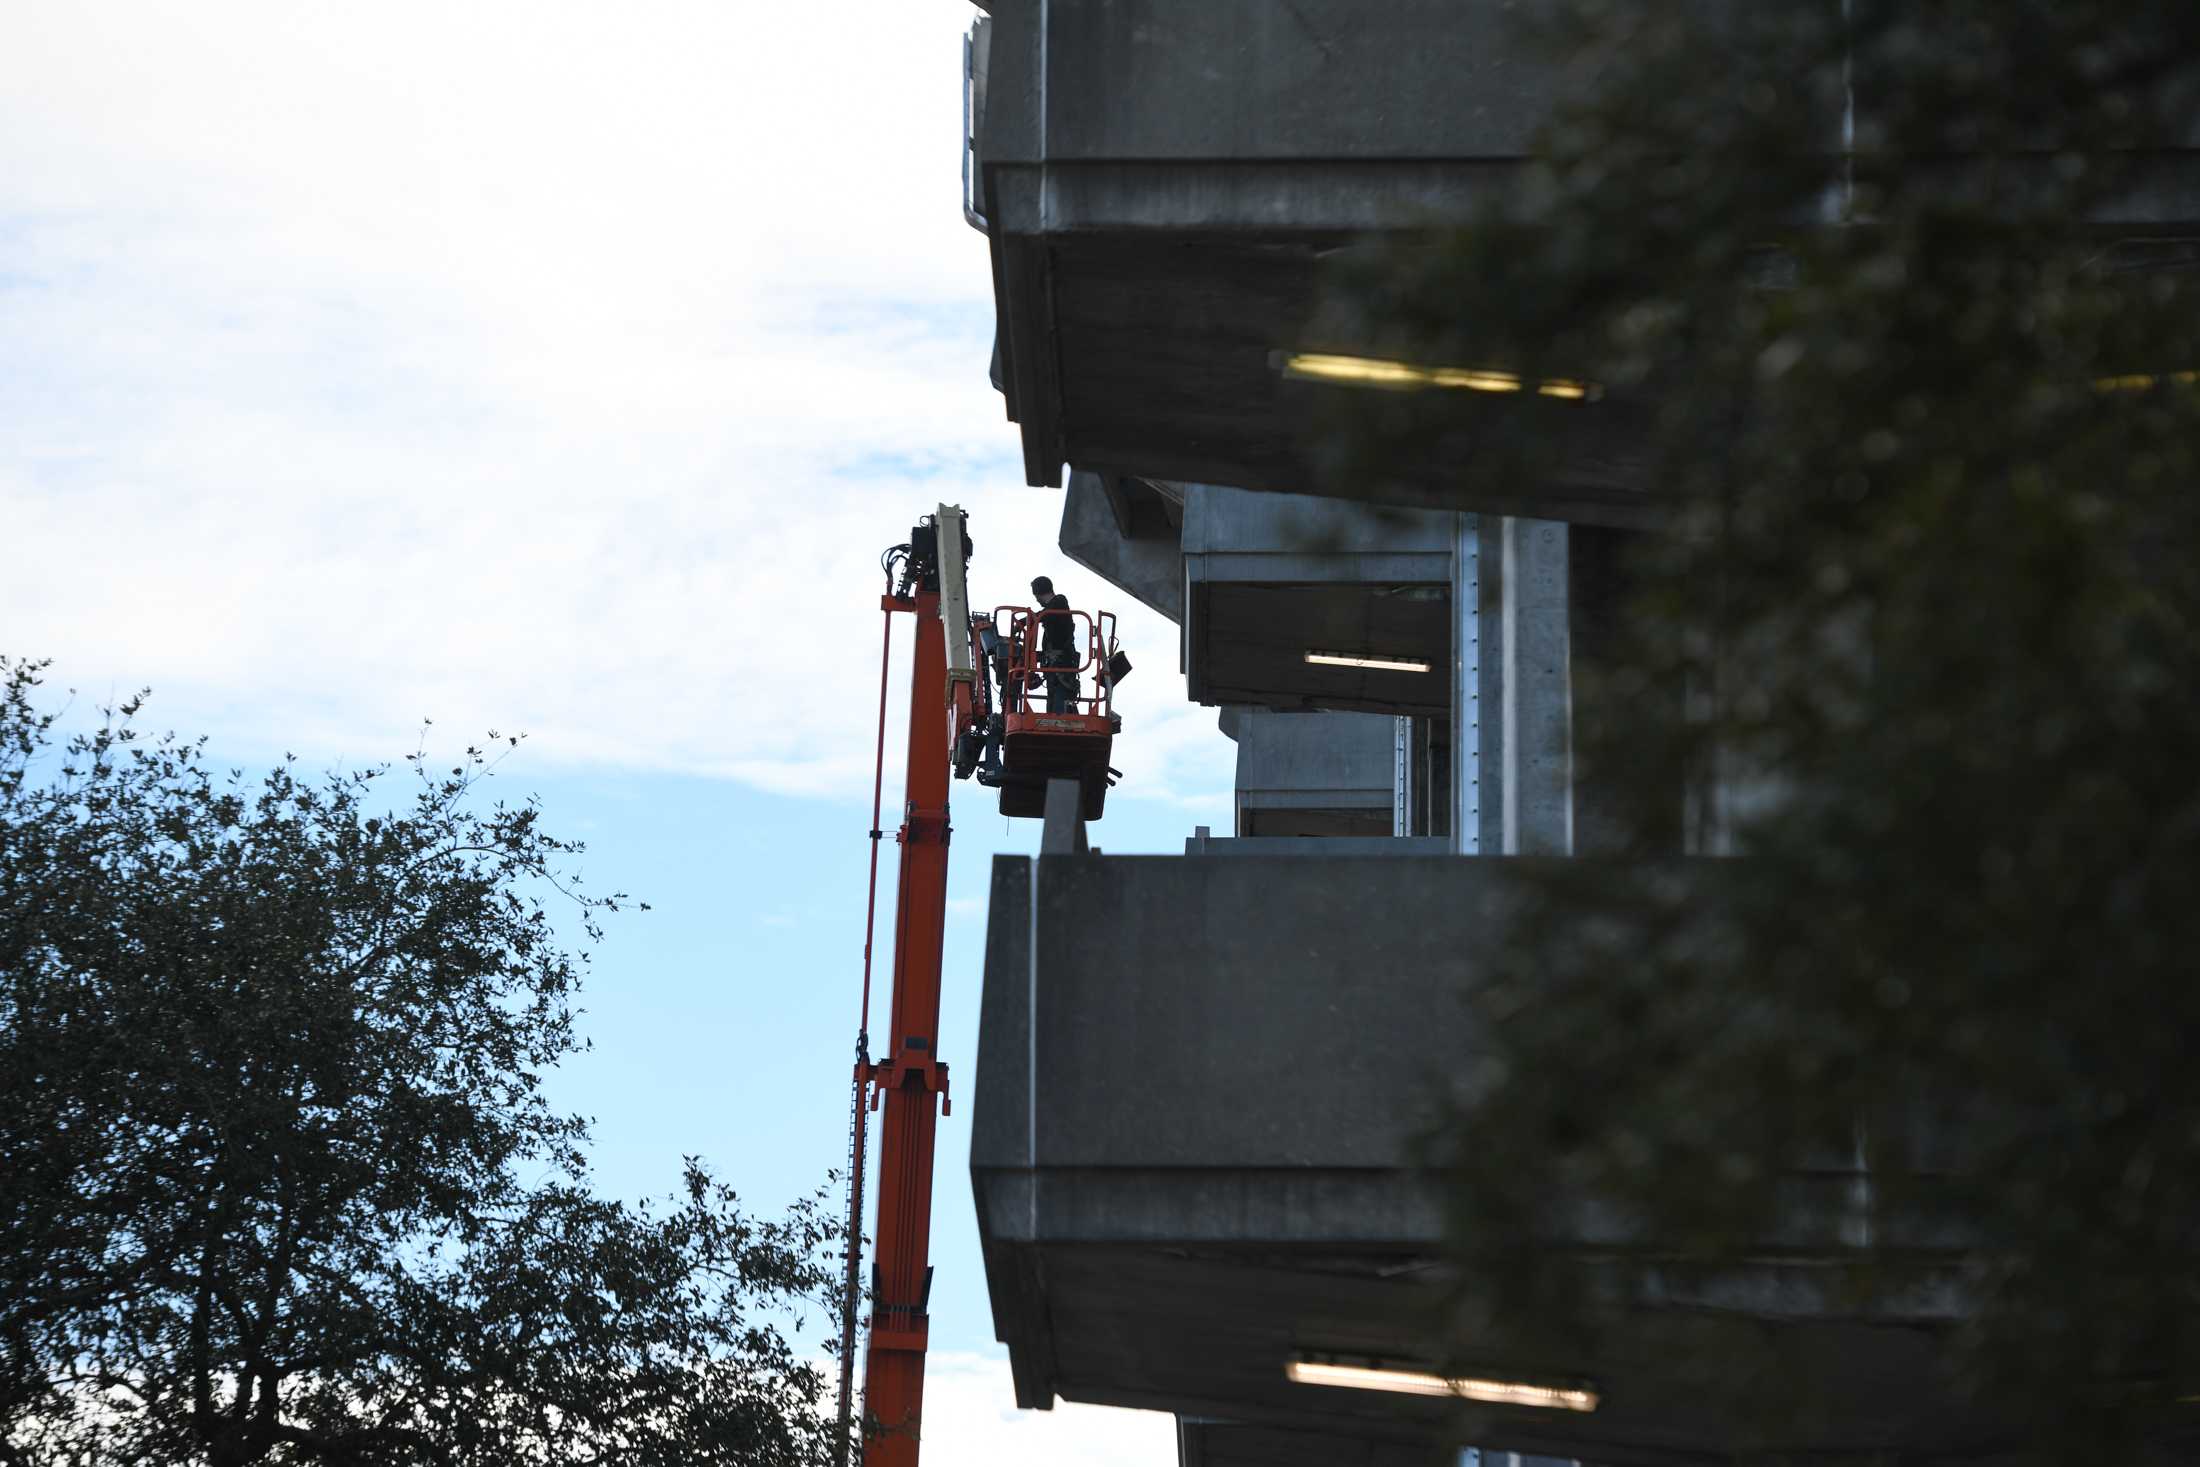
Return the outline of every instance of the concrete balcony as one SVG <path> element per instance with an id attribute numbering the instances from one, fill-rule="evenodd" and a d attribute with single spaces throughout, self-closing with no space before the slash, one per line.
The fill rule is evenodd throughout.
<path id="1" fill-rule="evenodd" d="M 1209 484 L 1185 485 L 1181 544 L 1185 578 L 1184 663 L 1191 698 L 1209 704 L 1445 715 L 1451 710 L 1453 556 L 1462 530 L 1460 515 L 1377 508 L 1341 499 L 1256 493 Z M 1368 660 L 1368 665 L 1309 661 L 1309 654 Z"/>
<path id="2" fill-rule="evenodd" d="M 1230 484 L 1279 493 L 1324 492 L 1307 435 L 1322 394 L 1343 390 L 1282 378 L 1278 353 L 1370 351 L 1371 344 L 1331 338 L 1316 317 L 1325 255 L 1354 240 L 1459 224 L 1512 180 L 1562 78 L 1515 39 L 1516 0 L 1202 0 L 990 0 L 974 46 L 973 206 L 991 238 L 1001 388 L 1021 433 L 1028 482 L 1059 486 L 1066 462 L 1105 475 Z M 1659 522 L 1638 456 L 1647 407 L 1610 399 L 1588 411 L 1524 394 L 1477 402 L 1369 496 L 1395 503 L 1640 529 Z M 2100 221 L 2104 237 L 2188 235 L 2200 213 L 2200 156 L 2190 139 L 2171 139 L 2144 160 L 2135 190 Z M 1499 438 L 1554 444 L 1541 476 L 1523 482 L 1478 468 Z M 1797 98 L 1819 108 L 1829 156 L 1844 133 L 1840 102 Z M 1859 75 L 1855 92 L 1869 108 L 1871 78 Z M 1996 165 L 2053 167 L 2047 156 Z"/>
<path id="3" fill-rule="evenodd" d="M 1068 557 L 1184 627 L 1182 658 L 1195 700 L 1207 703 L 1392 711 L 1444 711 L 1452 636 L 1448 608 L 1461 517 L 1316 496 L 1264 494 L 1213 484 L 1139 479 L 1079 469 L 1069 476 L 1058 545 Z M 1308 650 L 1390 655 L 1429 664 L 1427 675 L 1308 665 Z"/>
<path id="4" fill-rule="evenodd" d="M 1235 836 L 1292 839 L 1389 839 L 1397 828 L 1396 778 L 1398 719 L 1367 713 L 1281 713 L 1260 709 L 1224 709 L 1219 723 L 1237 745 Z"/>
<path id="5" fill-rule="evenodd" d="M 1988 1434 L 1938 1369 L 1933 1336 L 1958 1307 L 1945 1289 L 1862 1307 L 1827 1290 L 1817 1264 L 1853 1236 L 1862 1190 L 1836 1167 L 1795 1176 L 1793 1219 L 1754 1270 L 1707 1281 L 1638 1276 L 1641 1326 L 1601 1359 L 1542 1359 L 1493 1334 L 1485 1346 L 1492 1374 L 1594 1381 L 1604 1403 L 1592 1414 L 1490 1407 L 1469 1423 L 1450 1401 L 1292 1383 L 1283 1370 L 1299 1351 L 1423 1362 L 1440 1357 L 1446 1328 L 1440 1207 L 1410 1166 L 1411 1144 L 1478 1047 L 1461 995 L 1507 932 L 1506 862 L 1450 857 L 1307 856 L 1288 861 L 1079 856 L 997 859 L 994 869 L 971 1144 L 973 1185 L 997 1334 L 1009 1347 L 1019 1405 L 1045 1409 L 1057 1399 L 1170 1411 L 1200 1421 L 1389 1444 L 1385 1462 L 1464 1443 L 1609 1463 L 1685 1461 L 1732 1448 L 1731 1428 L 1687 1384 L 1660 1320 L 1714 1316 L 1745 1330 L 1779 1320 L 1786 1343 L 1833 1394 L 1835 1410 L 1796 1425 L 1783 1451 L 1952 1453 Z M 1652 1248 L 1588 1216 L 1553 1220 L 1550 1246 L 1588 1259 Z M 1937 1268 L 1953 1258 L 1946 1239 L 1873 1215 L 1873 1237 Z"/>
<path id="6" fill-rule="evenodd" d="M 992 236 L 1001 385 L 1022 434 L 1029 482 L 1059 486 L 1066 461 L 1097 472 L 1313 492 L 1300 429 L 1317 388 L 1282 381 L 1270 357 L 1279 350 L 1351 350 L 1350 344 L 1305 340 L 1324 253 L 1360 235 L 1456 222 L 1505 181 L 1550 102 L 1553 76 L 1516 47 L 1502 0 L 1409 0 L 1372 8 L 1344 0 L 1227 0 L 1191 7 L 1165 0 L 997 0 L 976 36 L 973 204 Z M 1486 487 L 1471 508 L 1552 516 L 1569 495 L 1624 521 L 1642 515 L 1623 455 L 1588 433 L 1554 486 Z M 1446 443 L 1393 497 L 1452 506 L 1467 443 Z"/>

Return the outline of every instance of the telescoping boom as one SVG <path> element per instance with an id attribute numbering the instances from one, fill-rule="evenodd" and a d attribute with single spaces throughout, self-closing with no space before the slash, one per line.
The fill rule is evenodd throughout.
<path id="1" fill-rule="evenodd" d="M 879 1110 L 875 1239 L 862 1402 L 864 1467 L 915 1467 L 919 1459 L 930 1287 L 929 1238 L 937 1119 L 951 1113 L 948 1067 L 937 1052 L 948 872 L 950 780 L 973 776 L 999 791 L 1003 815 L 1039 815 L 1050 780 L 1075 780 L 1083 819 L 1099 818 L 1113 773 L 1107 762 L 1120 721 L 1111 708 L 1113 687 L 1129 669 L 1110 613 L 1012 606 L 972 613 L 965 579 L 973 547 L 961 509 L 943 505 L 885 554 L 880 713 L 871 838 L 870 905 L 865 928 L 862 1008 L 852 1086 L 840 1397 L 844 1443 L 851 1435 L 869 1113 Z M 909 692 L 905 802 L 901 824 L 889 1026 L 881 1058 L 870 1056 L 869 1021 L 890 653 L 894 616 L 911 615 L 916 623 Z M 1049 619 L 1068 619 L 1071 632 L 1048 631 Z"/>

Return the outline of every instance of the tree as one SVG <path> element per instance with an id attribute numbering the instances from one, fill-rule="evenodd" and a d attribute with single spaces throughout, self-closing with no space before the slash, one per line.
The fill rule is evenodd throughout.
<path id="1" fill-rule="evenodd" d="M 2190 240 L 2102 221 L 2173 210 L 2200 71 L 2200 9 L 2185 4 L 2075 5 L 2048 0 L 1678 5 L 1558 0 L 1549 36 L 1576 84 L 1517 189 L 1476 228 L 1345 267 L 1333 311 L 1405 356 L 1597 383 L 1602 400 L 1524 405 L 1512 437 L 1488 404 L 1421 398 L 1357 406 L 1338 435 L 1337 469 L 1378 481 L 1385 458 L 1478 412 L 1482 444 L 1501 473 L 1548 472 L 1568 433 L 1625 418 L 1665 526 L 1633 551 L 1620 651 L 1580 674 L 1575 739 L 1582 777 L 1624 805 L 1633 858 L 1522 872 L 1522 923 L 1473 1001 L 1491 1050 L 1431 1151 L 1450 1176 L 1455 1241 L 1510 1326 L 1594 1341 L 1613 1322 L 1579 1262 L 1535 1245 L 1553 1218 L 1588 1206 L 1646 1245 L 1637 1262 L 1714 1269 L 1762 1254 L 1795 1220 L 1795 1175 L 1807 1164 L 1862 1168 L 1877 1229 L 1816 1228 L 1851 1300 L 1881 1297 L 1936 1259 L 1964 1304 L 1946 1358 L 2042 1452 L 2178 1431 L 2200 1389 L 2200 885 L 2200 358 Z M 1766 1330 L 1702 1343 L 1704 1389 L 1790 1404 Z M 1696 849 L 1738 860 L 1671 863 L 1685 798 Z"/>
<path id="2" fill-rule="evenodd" d="M 553 1113 L 539 1089 L 544 1071 L 577 1048 L 572 1003 L 584 958 L 560 946 L 544 901 L 569 894 L 590 937 L 625 897 L 586 897 L 558 864 L 581 849 L 544 831 L 535 805 L 480 807 L 481 751 L 440 774 L 414 754 L 410 800 L 384 801 L 382 768 L 306 781 L 287 762 L 257 781 L 207 768 L 202 744 L 139 736 L 132 700 L 95 731 L 60 744 L 36 697 L 39 666 L 0 660 L 0 1293 L 0 1460 L 22 1463 L 811 1463 L 831 1454 L 824 1376 L 794 1348 L 806 1301 L 830 1305 L 832 1225 L 813 1200 L 778 1222 L 753 1219 L 693 1160 L 679 1194 L 655 1209 L 601 1200 L 585 1186 L 582 1122 Z"/>

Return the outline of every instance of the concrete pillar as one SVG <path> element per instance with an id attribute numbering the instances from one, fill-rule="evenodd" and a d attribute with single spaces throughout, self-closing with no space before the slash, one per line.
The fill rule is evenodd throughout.
<path id="1" fill-rule="evenodd" d="M 1451 686 L 1450 835 L 1454 854 L 1475 854 L 1487 848 L 1482 838 L 1481 779 L 1482 742 L 1479 716 L 1487 680 L 1479 642 L 1482 604 L 1479 516 L 1469 513 L 1455 514 L 1451 563 L 1451 600 L 1453 631 Z"/>
<path id="2" fill-rule="evenodd" d="M 1479 791 L 1479 852 L 1486 854 L 1571 854 L 1573 848 L 1568 527 L 1561 522 L 1495 517 L 1478 557 L 1480 655 L 1475 679 L 1481 713 L 1473 789 Z"/>
<path id="3" fill-rule="evenodd" d="M 1052 778 L 1046 785 L 1040 855 L 1083 855 L 1089 852 L 1086 826 L 1083 816 L 1083 791 L 1078 779 Z"/>
<path id="4" fill-rule="evenodd" d="M 1395 717 L 1392 768 L 1392 836 L 1409 837 L 1415 834 L 1414 823 L 1416 793 L 1413 776 L 1416 759 L 1416 723 L 1411 716 Z"/>

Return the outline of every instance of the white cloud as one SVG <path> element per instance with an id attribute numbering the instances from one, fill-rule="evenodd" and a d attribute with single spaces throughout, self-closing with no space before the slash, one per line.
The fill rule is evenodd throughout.
<path id="1" fill-rule="evenodd" d="M 1229 781 L 1230 746 L 1183 696 L 1172 627 L 1065 562 L 1054 545 L 1060 494 L 1023 488 L 1016 436 L 985 376 L 991 325 L 989 263 L 956 200 L 959 29 L 955 5 L 593 4 L 144 0 L 130 5 L 13 5 L 0 13 L 0 652 L 57 657 L 57 680 L 96 692 L 155 684 L 153 717 L 244 746 L 361 761 L 411 749 L 423 715 L 445 736 L 526 729 L 535 759 L 712 773 L 782 792 L 862 794 L 868 784 L 875 713 L 878 552 L 942 499 L 972 510 L 978 594 L 1008 600 L 1044 570 L 1082 607 L 1113 599 L 1139 672 L 1124 696 L 1123 795 L 1210 801 Z M 1017 1414 L 1001 1360 L 942 1352 L 930 1370 L 928 1458 L 970 1464 L 1171 1461 L 1170 1418 L 1076 1408 Z"/>
<path id="2" fill-rule="evenodd" d="M 810 7 L 672 3 L 631 12 L 577 4 L 255 4 L 13 7 L 0 26 L 0 509 L 8 526 L 0 598 L 11 653 L 56 655 L 64 682 L 158 687 L 158 714 L 225 739 L 358 759 L 401 751 L 424 714 L 446 730 L 527 729 L 541 758 L 713 773 L 792 793 L 850 790 L 869 772 L 878 550 L 942 498 L 972 509 L 978 591 L 1007 598 L 1044 567 L 1084 606 L 1098 590 L 1053 549 L 1059 494 L 1023 488 L 1014 433 L 984 376 L 992 315 L 985 243 L 960 220 L 956 149 L 960 23 L 955 6 Z M 1124 627 L 1143 676 L 1126 689 L 1125 791 L 1208 800 L 1228 782 L 1228 747 L 1172 676 L 1174 628 L 1128 606 Z"/>
<path id="3" fill-rule="evenodd" d="M 1055 1467 L 1168 1467 L 1176 1458 L 1174 1418 L 1167 1414 L 1061 1404 L 1046 1412 L 1016 1411 L 1006 1358 L 971 1353 L 935 1352 L 927 1359 L 924 1453 L 925 1459 L 965 1467 L 1021 1467 L 1038 1462 Z"/>

